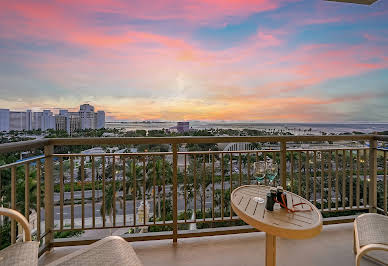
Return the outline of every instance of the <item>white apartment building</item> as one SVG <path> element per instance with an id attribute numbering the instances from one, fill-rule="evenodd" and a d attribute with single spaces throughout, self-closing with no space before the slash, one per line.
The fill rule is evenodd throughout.
<path id="1" fill-rule="evenodd" d="M 84 104 L 80 106 L 80 108 L 79 113 L 81 121 L 81 129 L 95 129 L 96 127 L 96 120 L 95 118 L 96 116 L 94 112 L 94 107 L 88 104 Z"/>
<path id="2" fill-rule="evenodd" d="M 55 118 L 50 110 L 45 110 L 42 112 L 34 112 L 32 116 L 33 118 L 32 125 L 32 129 L 37 130 L 41 129 L 43 131 L 50 129 L 55 129 Z"/>
<path id="3" fill-rule="evenodd" d="M 96 128 L 98 129 L 105 128 L 105 112 L 103 111 L 98 111 L 96 114 Z"/>
<path id="4" fill-rule="evenodd" d="M 45 131 L 49 129 L 64 130 L 70 133 L 82 129 L 99 129 L 105 127 L 105 112 L 103 111 L 94 112 L 94 107 L 88 104 L 82 104 L 78 112 L 70 112 L 67 110 L 60 110 L 58 115 L 54 115 L 52 111 L 48 110 L 43 110 L 43 112 L 31 112 L 31 110 L 27 110 L 26 112 L 19 112 L 11 111 L 8 109 L 0 109 L 0 131 L 19 130 L 17 131 L 26 130 L 30 130 L 32 129 Z"/>
<path id="5" fill-rule="evenodd" d="M 10 130 L 9 128 L 10 120 L 9 116 L 10 114 L 10 110 L 8 109 L 0 109 L 0 131 L 4 131 L 8 132 Z"/>
<path id="6" fill-rule="evenodd" d="M 55 129 L 55 118 L 50 110 L 44 110 L 42 114 L 42 122 L 41 129 L 44 131 L 50 129 Z"/>
<path id="7" fill-rule="evenodd" d="M 9 114 L 9 130 L 15 130 L 17 131 L 28 130 L 28 128 L 31 124 L 31 112 L 29 109 L 28 112 L 10 111 Z"/>

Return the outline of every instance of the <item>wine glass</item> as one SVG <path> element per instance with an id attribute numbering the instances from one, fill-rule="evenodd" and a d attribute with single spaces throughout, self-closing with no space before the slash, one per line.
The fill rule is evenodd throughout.
<path id="1" fill-rule="evenodd" d="M 256 179 L 257 182 L 259 186 L 262 186 L 262 182 L 263 182 L 266 176 L 266 172 L 267 168 L 266 162 L 261 161 L 259 162 L 255 162 L 254 165 L 254 171 Z M 260 197 L 254 197 L 253 200 L 259 203 L 264 203 L 264 198 Z"/>
<path id="2" fill-rule="evenodd" d="M 274 185 L 274 179 L 278 176 L 278 172 L 279 168 L 277 163 L 271 163 L 268 168 L 267 166 L 266 176 L 267 176 L 269 180 L 272 185 L 273 187 Z"/>

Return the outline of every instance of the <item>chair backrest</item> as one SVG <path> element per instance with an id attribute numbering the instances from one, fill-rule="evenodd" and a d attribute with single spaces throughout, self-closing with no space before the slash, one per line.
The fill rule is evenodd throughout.
<path id="1" fill-rule="evenodd" d="M 4 208 L 0 207 L 0 215 L 9 217 L 13 220 L 17 221 L 22 227 L 24 231 L 24 241 L 31 241 L 31 231 L 29 223 L 25 217 L 20 213 L 18 211 L 7 208 Z"/>

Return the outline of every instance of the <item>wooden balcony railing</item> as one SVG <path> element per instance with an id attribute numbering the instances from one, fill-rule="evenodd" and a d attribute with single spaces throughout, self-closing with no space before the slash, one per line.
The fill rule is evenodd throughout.
<path id="1" fill-rule="evenodd" d="M 378 141 L 388 141 L 388 136 L 362 135 L 346 136 L 287 136 L 265 137 L 208 137 L 144 138 L 89 138 L 49 139 L 0 145 L 0 153 L 42 149 L 43 155 L 19 162 L 0 166 L 0 178 L 10 184 L 10 192 L 0 188 L 0 198 L 4 206 L 24 212 L 26 218 L 30 219 L 31 210 L 35 210 L 37 216 L 35 239 L 42 242 L 41 253 L 54 246 L 86 244 L 98 240 L 98 236 L 92 239 L 54 240 L 54 234 L 60 232 L 120 228 L 132 228 L 134 232 L 148 228 L 149 233 L 129 233 L 124 236 L 129 240 L 173 239 L 174 243 L 179 238 L 253 231 L 233 213 L 230 203 L 230 194 L 235 187 L 255 182 L 253 162 L 267 160 L 275 161 L 280 165 L 278 184 L 308 199 L 325 213 L 338 213 L 338 217 L 328 219 L 327 223 L 349 222 L 348 211 L 387 213 L 387 150 L 377 148 Z M 129 145 L 134 144 L 171 144 L 171 152 L 80 154 L 54 153 L 54 147 L 63 147 L 77 145 Z M 238 142 L 267 143 L 277 143 L 278 149 L 223 151 L 186 151 L 184 145 L 189 144 L 214 143 L 234 143 Z M 304 149 L 295 147 L 294 143 L 308 143 L 313 142 L 325 143 L 325 147 Z M 18 234 L 16 224 L 11 222 L 11 243 L 15 242 Z M 191 224 L 208 230 L 189 230 Z M 370 144 L 352 146 L 350 142 Z M 24 185 L 24 191 L 19 189 Z"/>

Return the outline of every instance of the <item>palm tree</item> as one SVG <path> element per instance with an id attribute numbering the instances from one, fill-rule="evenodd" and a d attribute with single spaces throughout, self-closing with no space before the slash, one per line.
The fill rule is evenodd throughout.
<path id="1" fill-rule="evenodd" d="M 154 194 L 156 193 L 153 189 L 155 184 L 157 190 L 157 198 L 158 217 L 161 218 L 161 193 L 163 189 L 163 185 L 172 184 L 172 168 L 171 164 L 167 161 L 161 158 L 157 158 L 153 157 L 153 160 L 149 160 L 146 169 L 148 178 L 149 177 L 146 181 L 146 187 L 147 191 L 152 189 Z M 154 209 L 154 214 L 156 211 Z"/>
<path id="2" fill-rule="evenodd" d="M 104 223 L 106 220 L 106 216 L 109 216 L 109 219 L 112 224 L 112 212 L 115 202 L 113 198 L 113 184 L 109 184 L 109 185 L 105 187 L 105 203 L 104 201 L 100 208 L 100 213 L 104 220 Z"/>

